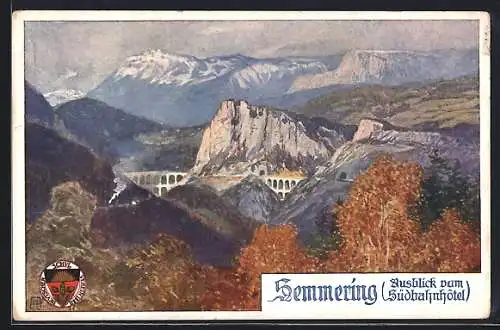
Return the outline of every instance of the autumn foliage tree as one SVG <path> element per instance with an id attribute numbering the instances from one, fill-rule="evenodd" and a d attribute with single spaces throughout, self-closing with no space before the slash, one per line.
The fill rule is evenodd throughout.
<path id="1" fill-rule="evenodd" d="M 471 224 L 462 221 L 455 210 L 446 209 L 441 217 L 430 225 L 429 230 L 423 233 L 420 243 L 414 251 L 418 271 L 437 272 L 461 272 L 480 271 L 481 255 L 481 246 L 479 236 L 474 232 Z"/>
<path id="2" fill-rule="evenodd" d="M 202 298 L 202 305 L 209 310 L 260 310 L 260 286 L 262 273 L 315 273 L 321 271 L 319 259 L 308 255 L 306 249 L 299 246 L 298 241 L 298 235 L 295 227 L 290 225 L 282 225 L 274 227 L 263 225 L 256 230 L 252 242 L 246 247 L 242 249 L 236 268 L 233 272 L 225 270 L 214 271 L 211 275 L 214 280 Z"/>
<path id="3" fill-rule="evenodd" d="M 202 310 L 217 311 L 259 310 L 255 302 L 257 298 L 252 296 L 253 292 L 249 291 L 249 279 L 247 275 L 234 268 L 225 268 L 205 267 L 203 270 L 203 275 L 207 284 L 205 289 L 200 298 Z"/>
<path id="4" fill-rule="evenodd" d="M 422 171 L 420 167 L 416 164 L 395 161 L 388 156 L 382 156 L 364 173 L 360 175 L 352 185 L 349 196 L 343 205 L 339 207 L 337 223 L 342 237 L 342 244 L 340 250 L 333 259 L 344 259 L 336 262 L 329 261 L 329 267 L 336 271 L 357 272 L 400 272 L 409 270 L 409 252 L 408 247 L 417 244 L 419 228 L 418 224 L 409 218 L 407 209 L 418 198 Z"/>
<path id="5" fill-rule="evenodd" d="M 368 170 L 356 179 L 346 200 L 335 204 L 334 215 L 336 223 L 331 229 L 336 241 L 341 243 L 338 247 L 330 250 L 325 261 L 310 255 L 305 248 L 300 247 L 296 228 L 290 225 L 271 227 L 264 225 L 257 229 L 251 244 L 242 250 L 235 269 L 205 269 L 205 276 L 208 282 L 201 299 L 202 309 L 207 310 L 260 310 L 260 277 L 263 273 L 379 272 L 467 272 L 478 270 L 480 263 L 480 239 L 469 223 L 462 221 L 455 210 L 446 210 L 441 217 L 432 223 L 425 233 L 418 219 L 411 216 L 411 209 L 422 195 L 423 169 L 418 164 L 404 161 L 398 161 L 387 155 L 383 155 L 375 160 Z"/>
<path id="6" fill-rule="evenodd" d="M 423 232 L 419 222 L 409 215 L 411 208 L 420 197 L 423 177 L 423 170 L 418 164 L 394 160 L 391 156 L 384 155 L 377 159 L 367 171 L 359 176 L 352 186 L 347 200 L 339 209 L 337 215 L 337 223 L 342 239 L 342 244 L 338 251 L 331 251 L 325 267 L 330 272 L 462 272 L 475 270 L 480 264 L 480 239 L 469 224 L 463 223 L 455 211 L 449 210 L 439 219 L 432 224 L 427 232 Z"/>

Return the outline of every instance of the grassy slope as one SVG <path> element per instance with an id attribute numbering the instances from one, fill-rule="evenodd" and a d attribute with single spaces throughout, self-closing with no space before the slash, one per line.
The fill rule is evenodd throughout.
<path id="1" fill-rule="evenodd" d="M 312 117 L 321 116 L 336 122 L 347 124 L 358 124 L 360 119 L 368 117 L 384 119 L 397 126 L 408 127 L 423 127 L 430 126 L 442 128 L 453 127 L 459 124 L 479 124 L 479 80 L 476 76 L 423 84 L 411 84 L 400 86 L 382 86 L 378 85 L 362 86 L 353 89 L 336 91 L 324 96 L 311 100 L 304 105 L 292 110 Z"/>

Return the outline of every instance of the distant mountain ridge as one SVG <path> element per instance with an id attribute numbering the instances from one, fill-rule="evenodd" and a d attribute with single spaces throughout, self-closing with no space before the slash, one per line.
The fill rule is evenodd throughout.
<path id="1" fill-rule="evenodd" d="M 341 56 L 337 54 L 325 57 L 289 57 L 266 59 L 257 59 L 239 54 L 206 58 L 202 59 L 187 55 L 171 54 L 161 50 L 149 50 L 128 58 L 107 78 L 87 95 L 130 113 L 174 126 L 194 126 L 208 122 L 221 102 L 227 99 L 245 99 L 252 103 L 286 108 L 304 103 L 306 98 L 325 94 L 337 86 L 362 84 L 366 83 L 395 84 L 411 81 L 418 81 L 448 78 L 478 72 L 478 53 L 467 50 L 457 50 L 430 52 L 396 51 L 351 51 Z"/>
<path id="2" fill-rule="evenodd" d="M 47 127 L 51 127 L 54 125 L 55 119 L 52 106 L 51 106 L 40 92 L 33 86 L 29 82 L 25 81 L 24 83 L 25 91 L 25 117 L 27 122 L 35 123 Z"/>
<path id="3" fill-rule="evenodd" d="M 179 129 L 166 126 L 154 121 L 133 115 L 99 101 L 85 97 L 66 102 L 55 107 L 51 107 L 42 94 L 25 81 L 25 116 L 27 122 L 35 123 L 54 130 L 62 137 L 84 146 L 113 165 L 119 164 L 119 168 L 126 171 L 149 170 L 169 170 L 186 171 L 194 165 L 194 161 L 201 139 L 202 127 L 191 127 Z"/>
<path id="4" fill-rule="evenodd" d="M 335 85 L 371 84 L 375 83 L 385 85 L 396 85 L 404 83 L 440 79 L 449 79 L 478 72 L 479 68 L 479 56 L 477 50 L 458 51 L 456 50 L 429 52 L 369 50 L 351 50 L 344 55 L 340 64 L 335 70 L 312 75 L 298 77 L 290 88 L 289 93 Z"/>

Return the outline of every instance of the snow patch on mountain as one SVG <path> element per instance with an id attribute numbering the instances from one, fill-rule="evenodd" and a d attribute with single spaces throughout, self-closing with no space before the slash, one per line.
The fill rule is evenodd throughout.
<path id="1" fill-rule="evenodd" d="M 52 107 L 54 107 L 67 102 L 81 98 L 82 98 L 86 95 L 82 92 L 77 90 L 69 89 L 61 89 L 46 93 L 43 95 Z"/>
<path id="2" fill-rule="evenodd" d="M 327 71 L 327 67 L 323 63 L 306 61 L 298 62 L 284 60 L 276 63 L 270 63 L 265 61 L 256 63 L 238 71 L 233 74 L 230 82 L 232 86 L 236 86 L 243 89 L 259 88 L 271 82 L 289 77 L 293 75 Z"/>
<path id="3" fill-rule="evenodd" d="M 128 58 L 120 68 L 116 72 L 114 76 L 116 80 L 125 77 L 129 77 L 143 80 L 153 84 L 164 85 L 174 85 L 183 86 L 191 84 L 197 84 L 209 81 L 217 78 L 228 73 L 242 64 L 243 60 L 239 57 L 231 58 L 220 58 L 214 57 L 203 60 L 192 56 L 166 53 L 161 50 L 155 49 Z"/>

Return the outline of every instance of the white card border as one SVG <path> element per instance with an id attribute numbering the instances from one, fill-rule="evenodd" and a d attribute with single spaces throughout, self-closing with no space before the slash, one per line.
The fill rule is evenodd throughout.
<path id="1" fill-rule="evenodd" d="M 24 21 L 104 21 L 119 20 L 123 21 L 172 20 L 355 20 L 480 20 L 479 50 L 480 68 L 480 172 L 481 194 L 481 272 L 485 285 L 488 306 L 482 306 L 478 313 L 478 318 L 485 318 L 489 316 L 491 295 L 490 264 L 491 239 L 490 226 L 491 217 L 490 210 L 490 25 L 490 18 L 488 12 L 390 12 L 386 11 L 366 12 L 289 12 L 274 11 L 270 12 L 229 11 L 52 11 L 17 11 L 12 14 L 12 80 L 13 84 L 12 99 L 12 241 L 13 319 L 20 321 L 75 321 L 79 320 L 108 321 L 141 320 L 147 321 L 186 320 L 266 320 L 275 319 L 280 316 L 258 312 L 63 312 L 25 312 L 25 198 L 24 174 L 25 155 L 24 132 Z M 313 319 L 346 319 L 326 315 L 319 317 L 314 315 Z M 287 319 L 306 320 L 312 317 L 291 315 Z M 391 319 L 387 315 L 378 317 L 370 317 L 370 319 Z M 436 315 L 421 315 L 429 319 L 440 318 Z M 470 308 L 479 308 L 475 306 L 464 306 Z M 457 311 L 457 319 L 461 316 Z"/>

